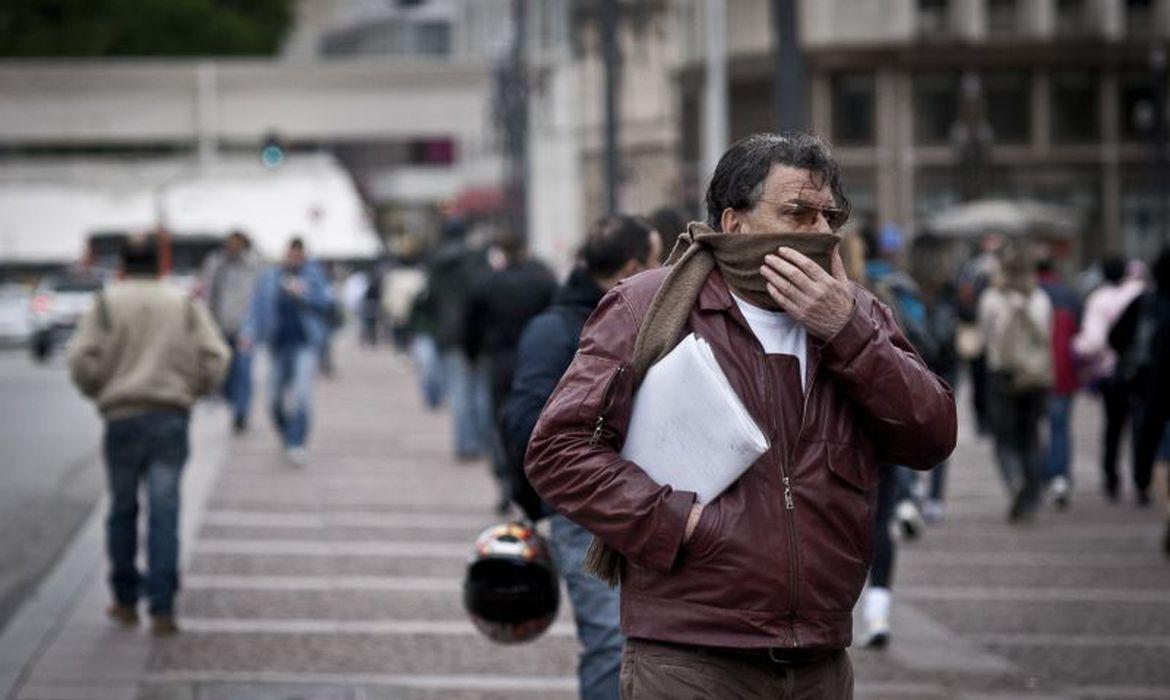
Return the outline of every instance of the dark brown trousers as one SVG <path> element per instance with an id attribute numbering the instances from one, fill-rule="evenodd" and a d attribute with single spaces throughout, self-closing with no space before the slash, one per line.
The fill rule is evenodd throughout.
<path id="1" fill-rule="evenodd" d="M 764 654 L 758 654 L 663 643 L 638 639 L 628 639 L 623 654 L 620 676 L 621 698 L 628 700 L 852 700 L 854 680 L 850 658 L 845 650 L 831 651 L 811 662 L 797 664 L 773 662 Z"/>

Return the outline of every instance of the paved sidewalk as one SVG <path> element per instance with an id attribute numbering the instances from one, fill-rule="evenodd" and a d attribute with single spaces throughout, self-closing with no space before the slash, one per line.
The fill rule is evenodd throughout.
<path id="1" fill-rule="evenodd" d="M 423 410 L 408 366 L 385 350 L 370 352 L 343 344 L 337 351 L 339 376 L 319 383 L 310 466 L 299 470 L 284 461 L 260 409 L 249 436 L 232 440 L 221 430 L 228 417 L 220 410 L 203 410 L 196 422 L 195 455 L 185 482 L 187 566 L 180 606 L 184 632 L 175 639 L 153 640 L 143 631 L 115 630 L 100 615 L 106 599 L 99 516 L 94 517 L 44 587 L 0 639 L 22 647 L 0 649 L 0 679 L 13 685 L 12 700 L 371 700 L 575 698 L 576 643 L 567 607 L 549 634 L 536 643 L 511 647 L 494 646 L 476 633 L 461 610 L 460 579 L 475 533 L 498 519 L 491 512 L 495 491 L 484 464 L 459 465 L 452 461 L 448 415 Z M 1102 504 L 1095 490 L 1096 416 L 1087 400 L 1078 405 L 1079 492 L 1069 512 L 1045 512 L 1032 526 L 1012 529 L 1004 523 L 1005 503 L 986 447 L 965 431 L 952 471 L 952 498 L 947 522 L 900 552 L 893 645 L 884 652 L 853 650 L 860 698 L 1167 698 L 1170 689 L 1170 565 L 1158 554 L 1158 514 Z"/>

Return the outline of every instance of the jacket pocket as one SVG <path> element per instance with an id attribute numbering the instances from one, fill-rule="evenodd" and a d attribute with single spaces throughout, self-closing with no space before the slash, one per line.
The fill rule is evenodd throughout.
<path id="1" fill-rule="evenodd" d="M 864 494 L 872 492 L 877 483 L 878 476 L 875 462 L 872 458 L 868 458 L 865 450 L 853 444 L 825 443 L 828 468 L 836 478 L 853 489 Z"/>
<path id="2" fill-rule="evenodd" d="M 576 412 L 577 420 L 589 425 L 594 429 L 589 443 L 594 444 L 600 440 L 606 428 L 612 430 L 613 426 L 607 426 L 607 415 L 612 406 L 619 382 L 624 374 L 624 366 L 615 361 L 597 356 L 581 354 L 574 362 L 579 365 L 576 372 L 583 386 L 565 399 L 577 401 Z"/>
<path id="3" fill-rule="evenodd" d="M 711 555 L 718 544 L 721 523 L 720 510 L 721 498 L 716 498 L 705 505 L 691 538 L 684 545 L 684 550 L 688 558 L 694 560 L 701 560 Z"/>

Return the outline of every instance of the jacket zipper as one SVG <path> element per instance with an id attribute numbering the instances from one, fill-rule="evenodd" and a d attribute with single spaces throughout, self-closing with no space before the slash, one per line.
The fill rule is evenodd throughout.
<path id="1" fill-rule="evenodd" d="M 820 358 L 819 352 L 809 372 L 809 382 L 808 391 L 803 393 L 802 412 L 798 431 L 793 442 L 789 460 L 794 460 L 806 425 L 809 403 L 815 384 Z M 791 602 L 792 614 L 795 619 L 798 603 L 799 583 L 797 559 L 796 534 L 796 528 L 795 517 L 791 517 L 793 583 L 791 589 Z M 786 489 L 786 499 L 791 498 L 787 477 L 785 481 Z M 793 634 L 793 647 L 799 644 Z M 808 346 L 806 341 L 806 355 Z"/>
<path id="2" fill-rule="evenodd" d="M 613 392 L 618 379 L 624 372 L 624 366 L 619 365 L 616 371 L 610 378 L 606 385 L 603 395 L 602 406 L 596 419 L 593 432 L 589 441 L 589 447 L 594 447 L 599 442 L 605 423 L 605 415 L 612 406 Z"/>
<path id="3" fill-rule="evenodd" d="M 796 593 L 797 579 L 797 546 L 794 515 L 795 503 L 790 480 L 785 464 L 785 457 L 781 454 L 779 458 L 779 471 L 784 490 L 784 505 L 787 512 L 787 531 L 789 548 L 790 602 L 789 617 L 795 617 L 797 599 Z M 771 407 L 774 400 L 773 384 L 767 369 L 765 360 L 765 365 L 761 373 L 761 378 L 765 388 L 766 405 Z M 778 432 L 773 412 L 770 409 L 772 434 L 774 435 Z M 794 630 L 791 636 L 791 644 L 794 648 L 797 643 Z"/>

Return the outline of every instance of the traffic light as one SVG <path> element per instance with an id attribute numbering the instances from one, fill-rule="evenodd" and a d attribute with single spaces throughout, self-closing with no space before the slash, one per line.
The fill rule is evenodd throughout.
<path id="1" fill-rule="evenodd" d="M 280 167 L 283 163 L 286 157 L 286 151 L 283 142 L 276 133 L 271 133 L 265 137 L 260 153 L 260 159 L 263 166 L 267 169 L 274 170 Z"/>

